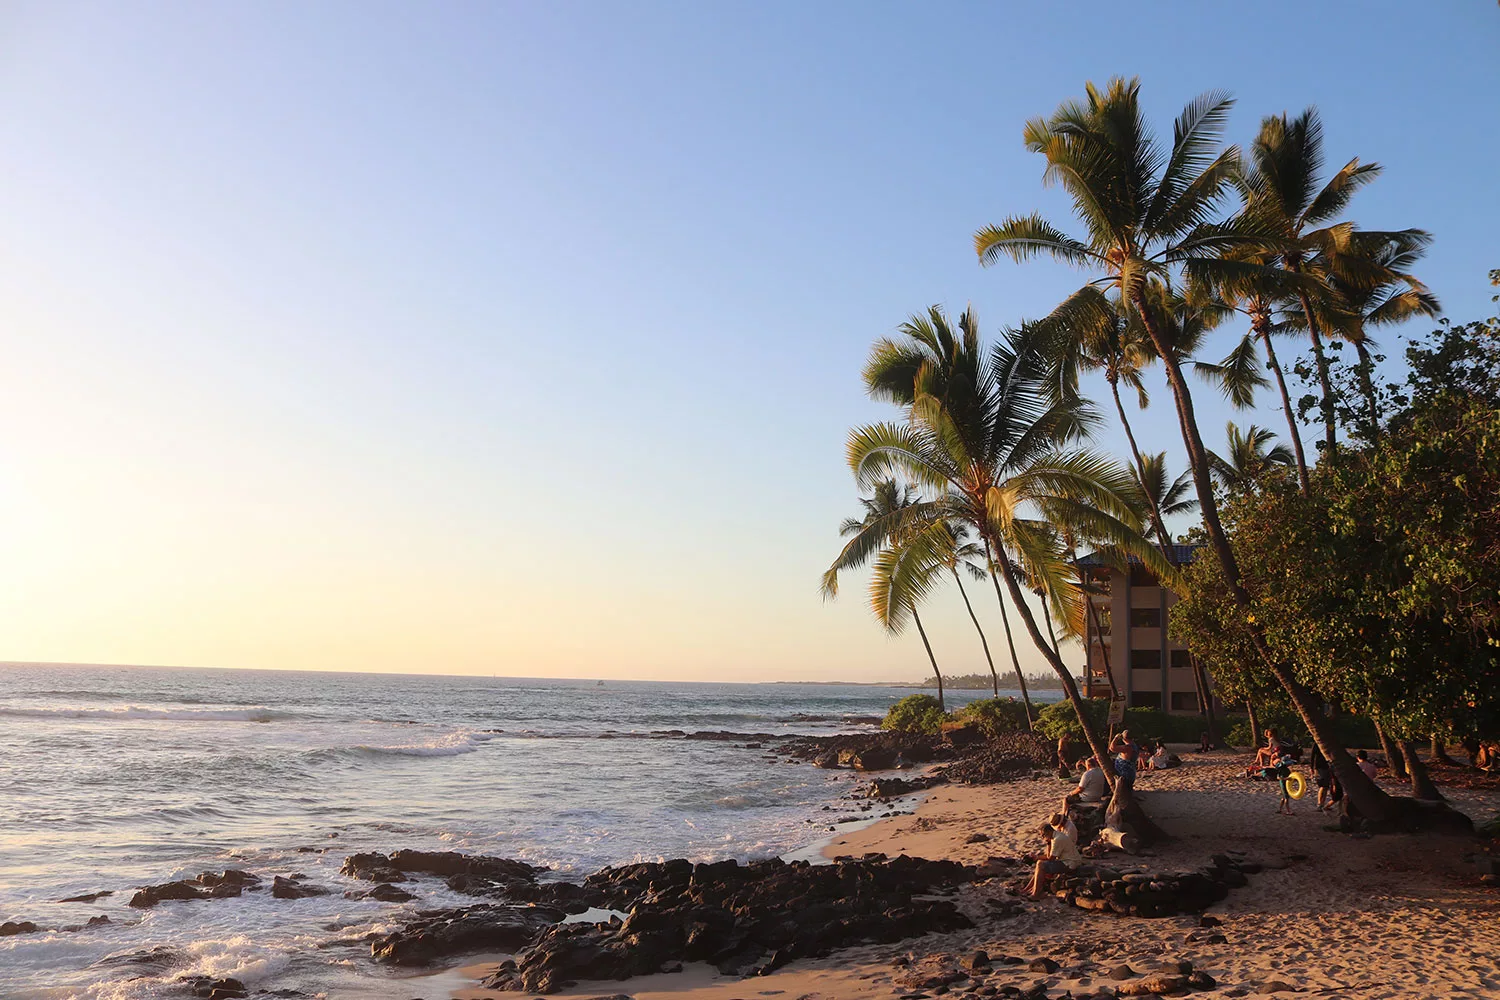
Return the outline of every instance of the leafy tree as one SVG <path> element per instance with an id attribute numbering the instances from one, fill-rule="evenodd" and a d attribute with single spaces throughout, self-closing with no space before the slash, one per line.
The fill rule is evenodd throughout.
<path id="1" fill-rule="evenodd" d="M 959 720 L 977 725 L 988 736 L 992 737 L 1003 733 L 1031 729 L 1031 722 L 1026 706 L 1016 698 L 996 698 L 972 702 L 962 707 L 955 715 Z"/>
<path id="2" fill-rule="evenodd" d="M 1159 303 L 1181 278 L 1190 286 L 1211 288 L 1266 274 L 1270 268 L 1262 261 L 1233 255 L 1255 250 L 1281 254 L 1295 276 L 1302 264 L 1302 227 L 1335 216 L 1368 171 L 1354 163 L 1319 193 L 1282 206 L 1296 225 L 1278 229 L 1271 212 L 1246 212 L 1219 222 L 1218 215 L 1230 181 L 1241 171 L 1238 150 L 1217 148 L 1233 100 L 1221 93 L 1209 93 L 1191 102 L 1175 122 L 1171 150 L 1165 152 L 1150 133 L 1140 109 L 1137 82 L 1115 79 L 1103 90 L 1088 84 L 1086 102 L 1065 101 L 1050 118 L 1029 121 L 1024 132 L 1027 146 L 1047 158 L 1045 180 L 1059 182 L 1071 196 L 1086 237 L 1073 238 L 1037 215 L 1017 216 L 975 234 L 976 251 L 985 265 L 1006 257 L 1022 262 L 1043 253 L 1063 262 L 1104 272 L 1093 284 L 1112 289 L 1137 314 L 1162 362 L 1172 391 L 1209 542 L 1219 562 L 1230 597 L 1243 615 L 1251 613 L 1252 601 L 1217 510 L 1209 459 L 1178 354 L 1172 346 Z M 1258 656 L 1284 689 L 1362 813 L 1375 818 L 1391 815 L 1395 808 L 1389 797 L 1361 772 L 1341 745 L 1319 704 L 1288 664 L 1276 660 L 1262 632 L 1252 624 L 1250 637 Z M 1310 286 L 1315 279 L 1304 275 L 1293 282 Z M 1067 310 L 1076 296 L 1064 302 L 1054 314 Z"/>

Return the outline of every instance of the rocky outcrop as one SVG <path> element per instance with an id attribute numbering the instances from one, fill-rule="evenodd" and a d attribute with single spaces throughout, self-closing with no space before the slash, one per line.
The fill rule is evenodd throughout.
<path id="1" fill-rule="evenodd" d="M 560 909 L 541 906 L 509 906 L 480 904 L 452 910 L 426 911 L 397 931 L 375 938 L 371 944 L 371 954 L 376 961 L 399 965 L 424 965 L 451 955 L 482 950 L 513 952 L 525 947 L 544 929 L 562 920 L 565 915 Z"/>
<path id="2" fill-rule="evenodd" d="M 385 902 L 404 902 L 417 898 L 413 894 L 388 883 L 381 883 L 372 889 L 366 890 L 351 890 L 344 893 L 344 898 L 356 900 L 369 898 Z"/>
<path id="3" fill-rule="evenodd" d="M 880 732 L 797 738 L 784 742 L 782 750 L 795 759 L 809 761 L 820 767 L 854 767 L 864 770 L 882 770 L 900 766 L 954 758 L 955 749 L 936 735 L 881 730 Z"/>
<path id="4" fill-rule="evenodd" d="M 608 906 L 630 912 L 627 920 L 596 924 L 567 924 L 547 929 L 525 953 L 502 967 L 484 984 L 491 988 L 546 993 L 582 979 L 622 979 L 654 972 L 675 961 L 708 961 L 728 975 L 770 971 L 798 957 L 816 955 L 861 942 L 892 942 L 936 931 L 948 931 L 973 926 L 951 901 L 929 898 L 975 878 L 975 869 L 955 863 L 899 858 L 888 861 L 851 861 L 823 867 L 769 860 L 742 866 L 733 861 L 695 865 L 683 860 L 606 869 L 587 879 L 584 887 L 599 891 Z"/>
<path id="5" fill-rule="evenodd" d="M 16 922 L 8 921 L 0 924 L 0 937 L 5 937 L 36 932 L 40 928 L 32 921 L 22 921 Z"/>
<path id="6" fill-rule="evenodd" d="M 247 888 L 255 888 L 262 880 L 257 876 L 241 870 L 227 869 L 221 873 L 206 872 L 193 879 L 176 881 L 155 886 L 144 887 L 135 893 L 128 905 L 138 908 L 149 908 L 167 900 L 196 900 L 237 897 Z"/>
<path id="7" fill-rule="evenodd" d="M 277 875 L 273 880 L 271 892 L 275 898 L 288 899 L 297 899 L 318 896 L 328 895 L 330 890 L 301 881 L 300 877 L 286 878 Z"/>
<path id="8" fill-rule="evenodd" d="M 517 860 L 477 855 L 467 855 L 457 852 L 428 852 L 402 849 L 388 855 L 373 852 L 348 855 L 340 870 L 343 875 L 366 880 L 389 883 L 405 881 L 409 874 L 426 874 L 442 876 L 470 875 L 494 881 L 533 880 L 542 869 Z"/>
<path id="9" fill-rule="evenodd" d="M 947 778 L 940 774 L 910 778 L 875 778 L 865 785 L 860 786 L 851 793 L 850 798 L 863 798 L 888 799 L 918 792 L 946 782 Z"/>
<path id="10" fill-rule="evenodd" d="M 988 784 L 1012 781 L 1029 776 L 1032 772 L 1049 770 L 1053 766 L 1055 751 L 1052 742 L 1034 733 L 1015 732 L 1002 734 L 972 748 L 960 759 L 943 769 L 942 773 L 948 781 L 967 784 Z"/>
<path id="11" fill-rule="evenodd" d="M 58 901 L 63 903 L 78 902 L 89 903 L 108 896 L 113 895 L 113 891 L 108 890 L 64 898 Z"/>

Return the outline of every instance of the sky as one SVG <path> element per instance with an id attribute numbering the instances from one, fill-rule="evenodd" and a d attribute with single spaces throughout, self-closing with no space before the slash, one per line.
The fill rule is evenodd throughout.
<path id="1" fill-rule="evenodd" d="M 1085 277 L 1047 262 L 979 268 L 970 241 L 980 226 L 1035 209 L 1068 224 L 1068 203 L 1021 144 L 1022 123 L 1115 74 L 1140 76 L 1145 106 L 1160 132 L 1198 92 L 1223 87 L 1239 99 L 1227 138 L 1247 143 L 1262 115 L 1320 107 L 1330 164 L 1356 155 L 1386 167 L 1349 213 L 1366 228 L 1426 227 L 1437 240 L 1419 272 L 1457 321 L 1493 314 L 1486 271 L 1499 265 L 1500 9 L 1487 3 L 1152 4 L 1149 16 L 1121 17 L 1115 4 L 681 3 L 82 3 L 48 0 L 0 5 L 0 660 L 696 680 L 906 680 L 929 670 L 915 634 L 887 638 L 869 616 L 858 577 L 831 603 L 817 589 L 858 497 L 842 455 L 849 427 L 897 414 L 864 398 L 858 374 L 871 342 L 928 305 L 974 306 L 987 334 L 1049 310 Z M 986 669 L 957 592 L 940 592 L 924 617 L 945 674 Z M 1154 404 L 1135 421 L 1142 445 L 1184 468 L 1167 390 L 1153 372 Z M 1211 448 L 1225 420 L 1282 425 L 1269 393 L 1256 413 L 1233 413 L 1205 386 L 1196 395 Z M 994 648 L 1003 648 L 993 593 L 972 593 Z M 1124 437 L 1109 423 L 1097 445 L 1123 457 Z M 1217 359 L 1243 331 L 1225 328 L 1207 351 Z M 1028 672 L 1044 666 L 1021 642 Z"/>

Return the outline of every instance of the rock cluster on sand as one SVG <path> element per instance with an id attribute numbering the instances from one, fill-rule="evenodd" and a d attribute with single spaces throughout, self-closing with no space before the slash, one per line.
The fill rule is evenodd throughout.
<path id="1" fill-rule="evenodd" d="M 968 928 L 972 923 L 950 901 L 920 897 L 974 880 L 976 870 L 953 862 L 898 858 L 888 861 L 851 861 L 823 867 L 769 860 L 742 866 L 733 861 L 695 865 L 683 860 L 606 869 L 586 879 L 585 887 L 602 893 L 607 905 L 630 912 L 626 920 L 599 924 L 566 924 L 546 929 L 518 960 L 506 963 L 484 984 L 490 988 L 546 993 L 583 979 L 619 979 L 656 972 L 677 961 L 708 961 L 725 974 L 767 972 L 799 956 L 818 955 L 863 941 L 892 942 L 930 932 Z"/>
<path id="2" fill-rule="evenodd" d="M 947 781 L 966 784 L 987 784 L 1015 780 L 1037 771 L 1048 771 L 1054 764 L 1055 748 L 1052 742 L 1034 733 L 1014 732 L 1001 734 L 979 745 L 941 771 Z"/>
<path id="3" fill-rule="evenodd" d="M 1123 872 L 1095 867 L 1063 875 L 1053 883 L 1054 894 L 1067 903 L 1082 909 L 1148 918 L 1171 916 L 1180 913 L 1200 913 L 1214 903 L 1226 899 L 1231 889 L 1247 884 L 1246 874 L 1260 871 L 1260 865 L 1235 861 L 1224 855 L 1215 855 L 1209 867 L 1197 872 L 1153 873 L 1141 871 Z"/>
<path id="4" fill-rule="evenodd" d="M 445 883 L 452 890 L 470 895 L 497 898 L 516 903 L 525 902 L 556 906 L 569 913 L 580 913 L 599 902 L 598 894 L 572 883 L 538 880 L 538 874 L 548 871 L 517 860 L 452 852 L 430 852 L 399 850 L 391 854 L 365 853 L 347 856 L 340 872 L 351 877 L 382 883 L 367 892 L 345 892 L 347 898 L 373 898 L 390 901 L 403 901 L 414 897 L 390 883 L 407 881 L 410 875 L 446 876 Z"/>
<path id="5" fill-rule="evenodd" d="M 883 731 L 875 733 L 847 734 L 823 737 L 807 737 L 790 740 L 783 747 L 784 752 L 796 759 L 810 761 L 816 766 L 824 768 L 843 767 L 866 771 L 891 769 L 900 765 L 952 759 L 957 750 L 938 736 L 896 731 Z"/>

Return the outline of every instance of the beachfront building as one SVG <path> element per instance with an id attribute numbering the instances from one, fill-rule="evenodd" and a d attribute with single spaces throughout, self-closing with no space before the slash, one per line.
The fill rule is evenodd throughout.
<path id="1" fill-rule="evenodd" d="M 1086 695 L 1109 698 L 1115 690 L 1126 699 L 1127 706 L 1164 709 L 1177 714 L 1197 714 L 1201 709 L 1188 649 L 1168 635 L 1168 611 L 1178 598 L 1139 562 L 1131 559 L 1128 574 L 1088 556 L 1079 561 L 1092 590 L 1087 618 Z M 1179 565 L 1192 561 L 1200 545 L 1174 545 L 1171 559 Z"/>

